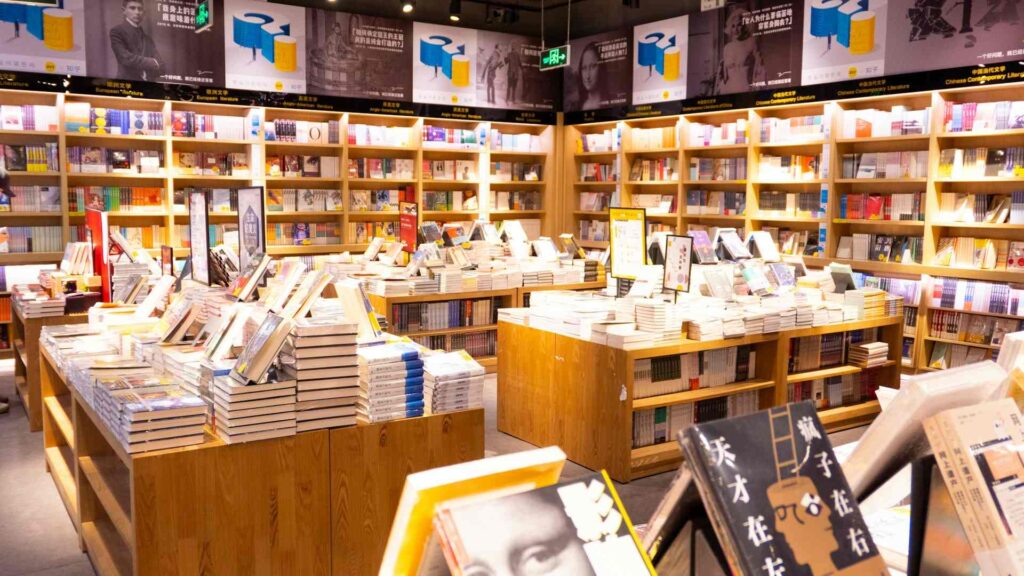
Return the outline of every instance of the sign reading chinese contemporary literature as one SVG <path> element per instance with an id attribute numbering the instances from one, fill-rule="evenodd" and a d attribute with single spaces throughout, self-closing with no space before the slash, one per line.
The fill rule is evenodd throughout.
<path id="1" fill-rule="evenodd" d="M 404 243 L 403 250 L 408 253 L 414 253 L 416 249 L 418 225 L 418 204 L 411 202 L 399 202 L 399 239 Z"/>
<path id="2" fill-rule="evenodd" d="M 638 276 L 642 267 L 646 264 L 646 215 L 644 209 L 624 208 L 609 208 L 611 277 L 622 279 L 635 280 Z"/>
<path id="3" fill-rule="evenodd" d="M 263 187 L 253 187 L 237 189 L 238 205 L 239 255 L 239 265 L 242 270 L 246 269 L 249 262 L 259 254 L 266 253 L 266 214 Z"/>
<path id="4" fill-rule="evenodd" d="M 188 198 L 189 224 L 189 235 L 191 251 L 192 279 L 197 282 L 208 285 L 210 284 L 209 262 L 209 237 L 207 195 L 205 190 L 190 190 Z"/>
<path id="5" fill-rule="evenodd" d="M 540 70 L 545 71 L 564 67 L 569 65 L 569 61 L 570 45 L 563 45 L 542 51 L 540 55 Z"/>
<path id="6" fill-rule="evenodd" d="M 677 292 L 688 292 L 690 284 L 691 259 L 693 240 L 690 236 L 668 235 L 666 239 L 664 274 L 664 287 Z"/>

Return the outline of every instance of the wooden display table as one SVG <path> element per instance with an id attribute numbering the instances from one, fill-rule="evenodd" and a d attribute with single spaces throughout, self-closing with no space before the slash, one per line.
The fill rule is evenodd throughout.
<path id="1" fill-rule="evenodd" d="M 48 353 L 43 349 L 42 381 L 46 462 L 80 538 L 80 544 L 101 576 L 174 574 L 261 575 L 369 575 L 378 570 L 407 473 L 483 458 L 484 418 L 482 409 L 370 425 L 300 433 L 295 436 L 228 446 L 211 435 L 199 446 L 129 455 L 75 388 L 67 385 Z"/>
<path id="2" fill-rule="evenodd" d="M 633 411 L 693 402 L 754 390 L 759 391 L 759 408 L 764 409 L 786 403 L 789 383 L 861 372 L 861 367 L 847 365 L 788 375 L 789 341 L 795 338 L 879 327 L 879 339 L 888 343 L 890 360 L 878 368 L 880 381 L 891 386 L 899 386 L 899 359 L 902 328 L 902 315 L 716 341 L 681 340 L 670 345 L 617 348 L 506 321 L 499 322 L 497 429 L 538 446 L 559 445 L 571 460 L 593 470 L 605 469 L 615 481 L 625 482 L 677 468 L 682 459 L 677 442 L 673 441 L 633 449 Z M 635 360 L 744 345 L 754 345 L 757 355 L 755 378 L 748 381 L 639 399 L 633 399 L 633 369 Z M 830 432 L 869 423 L 879 411 L 877 400 L 820 411 L 820 418 Z"/>
<path id="3" fill-rule="evenodd" d="M 598 281 L 568 284 L 555 284 L 524 287 L 518 288 L 517 307 L 529 307 L 530 303 L 530 295 L 535 292 L 560 290 L 579 291 L 600 290 L 606 288 L 606 281 L 603 279 Z"/>
<path id="4" fill-rule="evenodd" d="M 14 305 L 12 309 L 12 319 L 10 331 L 10 338 L 14 352 L 15 366 L 15 386 L 26 412 L 30 431 L 35 432 L 42 430 L 42 401 L 40 393 L 40 365 L 39 344 L 40 334 L 42 326 L 87 323 L 89 316 L 85 313 L 37 318 L 24 318 L 20 307 Z"/>

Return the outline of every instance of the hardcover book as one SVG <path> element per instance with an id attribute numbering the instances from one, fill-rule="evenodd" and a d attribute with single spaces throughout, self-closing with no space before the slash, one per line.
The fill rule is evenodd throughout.
<path id="1" fill-rule="evenodd" d="M 690 465 L 706 508 L 734 572 L 747 575 L 790 576 L 822 576 L 835 574 L 881 576 L 889 574 L 859 510 L 856 499 L 839 465 L 813 403 L 808 401 L 778 407 L 741 417 L 711 421 L 688 428 L 680 435 L 685 458 Z"/>

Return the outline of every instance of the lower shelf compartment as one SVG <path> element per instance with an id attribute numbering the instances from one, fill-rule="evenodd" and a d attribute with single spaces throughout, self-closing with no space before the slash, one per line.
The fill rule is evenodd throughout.
<path id="1" fill-rule="evenodd" d="M 45 448 L 45 458 L 58 492 L 73 522 L 78 519 L 78 496 L 74 472 L 71 464 L 73 456 L 68 446 L 54 446 Z"/>
<path id="2" fill-rule="evenodd" d="M 91 521 L 83 522 L 81 529 L 87 552 L 97 573 L 101 576 L 130 576 L 132 572 L 132 563 L 129 549 L 119 539 L 117 532 L 108 519 L 104 518 Z"/>

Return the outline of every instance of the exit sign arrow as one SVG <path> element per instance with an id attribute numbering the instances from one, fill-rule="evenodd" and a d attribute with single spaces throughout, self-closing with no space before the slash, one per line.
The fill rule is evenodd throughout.
<path id="1" fill-rule="evenodd" d="M 564 67 L 569 65 L 569 45 L 564 45 L 542 51 L 540 55 L 540 70 L 543 71 Z"/>

